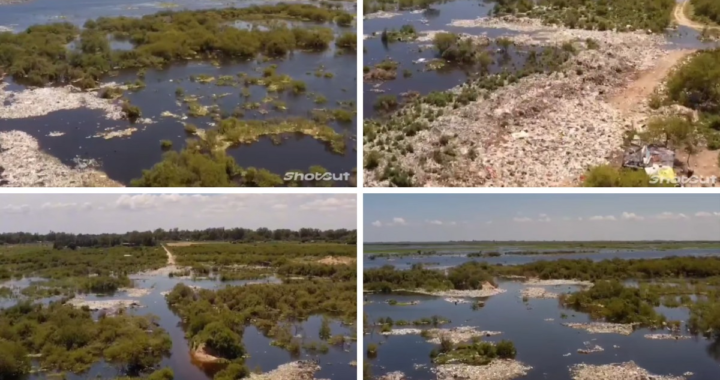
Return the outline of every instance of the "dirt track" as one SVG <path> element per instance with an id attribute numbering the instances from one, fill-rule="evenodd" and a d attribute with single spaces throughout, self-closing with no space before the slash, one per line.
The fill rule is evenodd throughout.
<path id="1" fill-rule="evenodd" d="M 711 29 L 720 29 L 720 27 L 715 26 L 711 26 L 696 22 L 690 19 L 686 15 L 686 7 L 688 3 L 689 5 L 689 0 L 686 0 L 681 3 L 677 4 L 674 10 L 674 17 L 678 25 L 680 25 L 692 28 L 701 31 L 706 28 Z"/>
<path id="2" fill-rule="evenodd" d="M 641 73 L 640 76 L 621 92 L 610 99 L 610 103 L 625 115 L 632 113 L 642 101 L 650 97 L 653 92 L 668 75 L 671 69 L 685 57 L 693 52 L 693 50 L 677 50 L 670 52 L 659 60 L 656 66 L 651 69 Z"/>
<path id="3" fill-rule="evenodd" d="M 167 254 L 168 258 L 168 266 L 175 266 L 175 257 L 165 245 L 163 245 L 163 247 L 165 250 Z"/>

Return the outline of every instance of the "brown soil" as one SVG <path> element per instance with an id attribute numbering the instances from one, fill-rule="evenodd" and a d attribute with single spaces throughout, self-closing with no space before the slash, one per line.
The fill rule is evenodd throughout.
<path id="1" fill-rule="evenodd" d="M 205 348 L 204 344 L 200 344 L 196 349 L 191 351 L 191 356 L 194 360 L 198 362 L 207 364 L 208 363 L 216 363 L 224 361 L 224 359 L 214 356 L 207 352 L 206 348 Z"/>
<path id="2" fill-rule="evenodd" d="M 624 114 L 629 114 L 636 110 L 641 103 L 643 101 L 651 96 L 653 92 L 668 75 L 674 66 L 690 54 L 693 53 L 693 50 L 679 50 L 670 52 L 662 58 L 653 68 L 640 73 L 638 78 L 623 90 L 610 99 L 610 103 Z"/>
<path id="3" fill-rule="evenodd" d="M 354 265 L 356 259 L 351 257 L 338 257 L 328 256 L 320 260 L 318 260 L 318 263 L 328 265 Z"/>

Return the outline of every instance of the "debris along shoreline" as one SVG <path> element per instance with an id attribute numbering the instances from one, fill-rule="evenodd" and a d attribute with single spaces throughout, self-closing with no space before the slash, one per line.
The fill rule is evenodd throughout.
<path id="1" fill-rule="evenodd" d="M 429 291 L 424 289 L 404 290 L 397 290 L 397 292 L 404 292 L 441 297 L 455 301 L 460 298 L 484 298 L 494 296 L 500 294 L 505 293 L 507 290 L 496 287 L 489 283 L 483 283 L 482 289 L 466 290 L 457 290 L 433 291 Z"/>
<path id="2" fill-rule="evenodd" d="M 6 104 L 0 110 L 0 119 L 20 119 L 47 115 L 51 112 L 81 108 L 95 109 L 103 111 L 107 120 L 119 120 L 124 117 L 120 106 L 98 96 L 96 92 L 84 92 L 72 86 L 34 88 L 16 92 L 6 91 L 7 83 L 0 83 L 0 104 Z"/>
<path id="3" fill-rule="evenodd" d="M 0 132 L 0 169 L 0 186 L 19 187 L 119 187 L 123 185 L 107 177 L 107 175 L 93 168 L 83 167 L 72 168 L 64 164 L 58 159 L 42 151 L 37 140 L 27 133 L 20 131 L 12 131 L 8 132 Z"/>
<path id="4" fill-rule="evenodd" d="M 576 185 L 588 167 L 607 163 L 621 148 L 625 131 L 634 127 L 608 100 L 609 96 L 620 91 L 633 80 L 638 72 L 654 67 L 659 58 L 668 54 L 664 47 L 665 39 L 661 36 L 635 32 L 616 33 L 541 26 L 538 20 L 510 17 L 500 19 L 482 18 L 477 20 L 453 21 L 453 25 L 508 29 L 526 33 L 505 37 L 520 46 L 543 46 L 554 49 L 572 48 L 576 53 L 554 73 L 532 74 L 491 92 L 462 85 L 447 91 L 459 95 L 465 90 L 478 91 L 477 100 L 461 105 L 455 103 L 440 107 L 422 104 L 421 108 L 440 116 L 431 121 L 423 116 L 406 123 L 418 122 L 427 126 L 413 136 L 405 137 L 404 145 L 413 145 L 413 152 L 383 152 L 382 142 L 393 140 L 405 131 L 389 128 L 380 121 L 378 139 L 366 141 L 366 151 L 375 150 L 383 155 L 375 169 L 366 169 L 366 186 L 388 186 L 385 166 L 393 154 L 398 160 L 392 164 L 394 169 L 413 174 L 413 186 L 533 186 L 540 187 Z M 454 152 L 446 159 L 437 156 L 442 151 Z M 482 35 L 467 38 L 488 38 Z"/>
<path id="5" fill-rule="evenodd" d="M 571 375 L 573 380 L 612 380 L 619 379 L 628 380 L 639 379 L 668 380 L 686 380 L 685 376 L 658 375 L 652 374 L 640 367 L 632 361 L 628 361 L 630 362 L 600 365 L 577 364 L 570 368 Z"/>

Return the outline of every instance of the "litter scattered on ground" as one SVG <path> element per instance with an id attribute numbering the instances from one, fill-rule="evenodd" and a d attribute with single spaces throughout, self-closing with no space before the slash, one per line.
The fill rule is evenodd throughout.
<path id="1" fill-rule="evenodd" d="M 76 160 L 76 167 L 72 168 L 64 164 L 58 159 L 42 151 L 37 140 L 27 133 L 20 131 L 12 131 L 8 132 L 0 132 L 0 165 L 3 169 L 0 184 L 11 187 L 117 187 L 123 185 L 108 178 L 105 174 L 96 169 L 99 165 L 93 160 L 86 160 L 80 159 Z"/>

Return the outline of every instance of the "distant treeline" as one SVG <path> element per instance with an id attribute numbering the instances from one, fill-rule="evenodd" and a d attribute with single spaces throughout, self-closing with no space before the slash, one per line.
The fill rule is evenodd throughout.
<path id="1" fill-rule="evenodd" d="M 176 228 L 168 230 L 158 229 L 151 231 L 134 231 L 121 234 L 77 234 L 54 232 L 43 234 L 19 232 L 0 234 L 0 244 L 26 244 L 42 242 L 52 243 L 57 247 L 108 247 L 122 245 L 145 246 L 154 246 L 163 241 L 225 241 L 248 242 L 280 241 L 297 242 L 331 242 L 351 244 L 356 244 L 356 230 L 339 229 L 335 230 L 323 230 L 308 228 L 302 228 L 298 230 L 259 228 L 255 230 L 243 228 L 210 228 L 203 230 L 180 230 Z"/>

